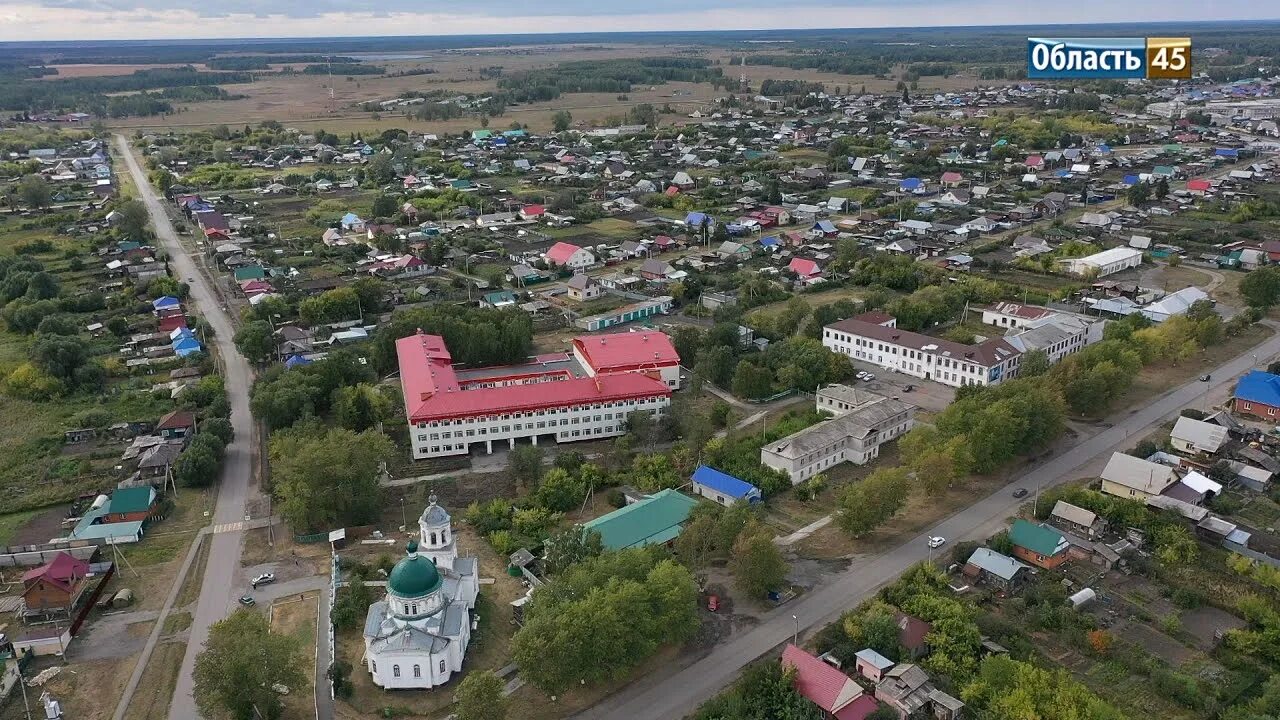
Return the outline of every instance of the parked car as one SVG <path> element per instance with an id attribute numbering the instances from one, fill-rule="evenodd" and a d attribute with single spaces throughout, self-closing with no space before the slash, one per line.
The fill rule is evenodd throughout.
<path id="1" fill-rule="evenodd" d="M 255 599 L 249 595 L 245 595 L 239 599 L 239 603 L 244 606 L 249 607 L 254 606 L 256 603 Z"/>
<path id="2" fill-rule="evenodd" d="M 916 387 L 912 384 L 908 384 L 903 387 L 903 392 L 912 392 L 915 388 Z"/>
<path id="3" fill-rule="evenodd" d="M 1204 374 L 1200 376 L 1199 375 L 1199 380 L 1203 382 L 1208 382 L 1212 379 L 1210 374 Z"/>
<path id="4" fill-rule="evenodd" d="M 709 595 L 708 600 L 707 607 L 710 612 L 717 612 L 719 607 L 720 601 L 719 597 L 716 595 Z"/>
<path id="5" fill-rule="evenodd" d="M 251 584 L 254 589 L 256 589 L 261 585 L 269 584 L 275 582 L 275 577 L 273 573 L 264 573 L 254 578 Z"/>
<path id="6" fill-rule="evenodd" d="M 1017 488 L 1013 493 L 1014 498 L 1022 498 L 1027 496 L 1028 492 L 1026 488 Z"/>
<path id="7" fill-rule="evenodd" d="M 928 539 L 928 548 L 936 548 L 940 547 L 946 543 L 946 538 L 939 536 L 933 536 Z"/>

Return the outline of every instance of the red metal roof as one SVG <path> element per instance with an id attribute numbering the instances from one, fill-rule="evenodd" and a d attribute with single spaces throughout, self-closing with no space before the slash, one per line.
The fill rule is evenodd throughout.
<path id="1" fill-rule="evenodd" d="M 579 354 L 597 373 L 653 367 L 668 366 L 679 363 L 680 359 L 669 338 L 662 332 L 626 332 L 592 336 L 582 336 L 574 339 L 573 343 Z"/>
<path id="2" fill-rule="evenodd" d="M 993 305 L 988 308 L 993 312 L 1017 317 L 1029 320 L 1034 320 L 1048 317 L 1054 314 L 1050 309 L 1017 303 L 1001 301 Z"/>
<path id="3" fill-rule="evenodd" d="M 42 579 L 53 584 L 66 591 L 70 591 L 74 586 L 75 582 L 87 575 L 89 564 L 73 557 L 69 552 L 59 552 L 52 561 L 42 566 L 29 570 L 22 575 L 23 586 L 28 587 L 37 580 Z"/>
<path id="4" fill-rule="evenodd" d="M 795 668 L 795 684 L 797 692 L 827 712 L 832 713 L 843 719 L 839 712 L 849 707 L 862 697 L 866 697 L 871 700 L 871 709 L 874 710 L 876 704 L 874 699 L 864 695 L 861 687 L 841 671 L 794 645 L 788 644 L 784 650 L 782 657 L 783 668 Z M 851 719 L 865 716 L 850 715 Z"/>
<path id="5" fill-rule="evenodd" d="M 1195 191 L 1208 191 L 1211 187 L 1211 182 L 1207 179 L 1192 179 L 1187 182 L 1187 189 Z"/>
<path id="6" fill-rule="evenodd" d="M 806 278 L 812 277 L 820 274 L 820 270 L 817 264 L 812 260 L 801 258 L 793 258 L 787 267 L 801 277 Z"/>
<path id="7" fill-rule="evenodd" d="M 397 340 L 397 351 L 406 410 L 411 423 L 442 419 L 522 412 L 590 403 L 611 402 L 649 397 L 670 397 L 670 390 L 663 381 L 642 373 L 606 374 L 611 370 L 593 365 L 602 375 L 595 378 L 576 378 L 501 387 L 461 389 L 442 337 L 420 333 Z M 661 337 L 674 358 L 675 353 L 665 335 L 649 333 Z M 562 370 L 547 375 L 563 377 Z M 661 344 L 654 338 L 654 347 Z"/>
<path id="8" fill-rule="evenodd" d="M 565 265 L 576 251 L 582 249 L 578 246 L 564 242 L 557 242 L 547 250 L 545 254 L 548 260 L 559 265 Z"/>

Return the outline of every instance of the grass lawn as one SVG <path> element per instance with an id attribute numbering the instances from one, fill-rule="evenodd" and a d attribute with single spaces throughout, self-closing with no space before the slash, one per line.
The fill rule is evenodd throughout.
<path id="1" fill-rule="evenodd" d="M 297 640 L 299 649 L 299 671 L 307 681 L 299 687 L 291 687 L 288 695 L 283 698 L 285 709 L 284 717 L 306 717 L 309 711 L 314 715 L 314 702 L 311 691 L 313 685 L 316 644 L 317 617 L 319 597 L 318 593 L 307 593 L 300 596 L 291 596 L 273 602 L 270 611 L 272 633 L 292 636 Z"/>
<path id="2" fill-rule="evenodd" d="M 186 642 L 166 642 L 157 644 L 141 677 L 134 695 L 124 715 L 125 720 L 162 720 L 168 716 L 169 707 L 186 647 Z"/>

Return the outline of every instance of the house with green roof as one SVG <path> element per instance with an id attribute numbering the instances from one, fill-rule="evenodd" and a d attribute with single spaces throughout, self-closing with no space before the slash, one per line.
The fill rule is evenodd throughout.
<path id="1" fill-rule="evenodd" d="M 585 523 L 583 528 L 597 532 L 601 535 L 603 547 L 609 550 L 619 550 L 627 548 L 669 543 L 678 537 L 689 514 L 698 501 L 671 489 L 667 489 Z"/>
<path id="2" fill-rule="evenodd" d="M 120 488 L 113 491 L 105 507 L 106 511 L 102 518 L 102 522 L 109 523 L 143 521 L 149 518 L 156 506 L 157 496 L 155 489 L 149 485 L 143 485 L 135 487 Z"/>
<path id="3" fill-rule="evenodd" d="M 1014 557 L 1039 567 L 1052 570 L 1065 562 L 1070 545 L 1062 533 L 1045 525 L 1037 525 L 1022 519 L 1017 519 L 1008 533 L 1013 546 Z"/>

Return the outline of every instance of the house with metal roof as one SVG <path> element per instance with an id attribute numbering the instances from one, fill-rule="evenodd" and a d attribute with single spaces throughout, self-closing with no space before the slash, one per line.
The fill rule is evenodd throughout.
<path id="1" fill-rule="evenodd" d="M 1016 519 L 1009 531 L 1009 536 L 1012 543 L 1014 556 L 1031 564 L 1047 569 L 1054 569 L 1065 561 L 1069 544 L 1063 534 L 1048 526 L 1034 524 L 1023 519 Z"/>
<path id="2" fill-rule="evenodd" d="M 784 648 L 781 662 L 784 668 L 794 671 L 795 691 L 822 709 L 826 716 L 841 720 L 863 720 L 878 708 L 878 704 L 875 698 L 840 670 L 791 643 Z"/>
<path id="3" fill-rule="evenodd" d="M 672 489 L 667 489 L 583 524 L 582 528 L 600 533 L 604 548 L 610 550 L 665 544 L 672 541 L 680 535 L 684 523 L 697 501 Z"/>
<path id="4" fill-rule="evenodd" d="M 981 547 L 976 549 L 967 561 L 963 569 L 964 574 L 978 582 L 984 582 L 1006 590 L 1012 590 L 1021 582 L 1029 566 L 1019 561 L 986 547 Z"/>
<path id="5" fill-rule="evenodd" d="M 1106 527 L 1106 521 L 1093 512 L 1062 500 L 1058 500 L 1051 512 L 1049 522 L 1068 532 L 1076 534 L 1091 540 L 1102 534 Z"/>
<path id="6" fill-rule="evenodd" d="M 700 465 L 692 475 L 692 485 L 695 493 L 727 507 L 738 502 L 756 503 L 762 499 L 761 490 L 750 483 L 705 465 Z"/>
<path id="7" fill-rule="evenodd" d="M 1213 455 L 1220 449 L 1227 440 L 1228 430 L 1223 426 L 1187 417 L 1179 417 L 1170 434 L 1170 442 L 1174 449 L 1190 455 L 1196 455 L 1202 453 Z"/>
<path id="8" fill-rule="evenodd" d="M 1102 483 L 1101 488 L 1102 492 L 1119 497 L 1133 499 L 1143 502 L 1150 497 L 1162 494 L 1176 479 L 1173 468 L 1115 451 L 1101 474 Z"/>
<path id="9" fill-rule="evenodd" d="M 1275 422 L 1280 418 L 1280 376 L 1260 370 L 1253 370 L 1240 378 L 1236 385 L 1235 395 L 1232 399 L 1235 412 L 1266 421 Z"/>
<path id="10" fill-rule="evenodd" d="M 1194 303 L 1203 300 L 1209 300 L 1208 294 L 1197 287 L 1188 287 L 1167 295 L 1156 302 L 1142 308 L 1140 312 L 1155 323 L 1163 322 L 1173 316 L 1186 314 Z"/>

